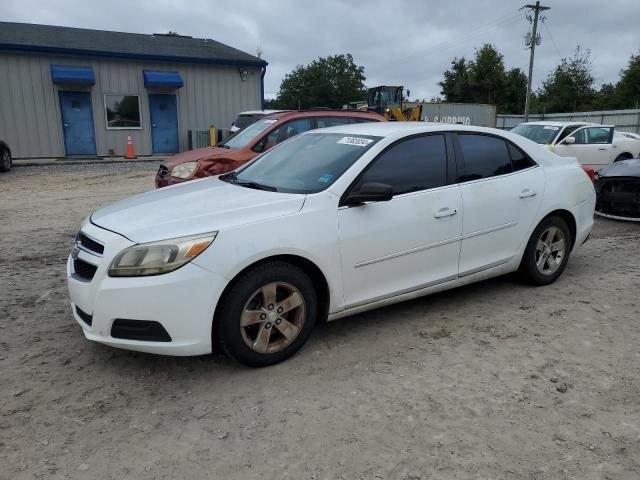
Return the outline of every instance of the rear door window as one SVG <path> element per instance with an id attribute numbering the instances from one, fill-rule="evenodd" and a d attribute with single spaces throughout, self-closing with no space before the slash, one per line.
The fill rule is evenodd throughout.
<path id="1" fill-rule="evenodd" d="M 512 172 L 511 161 L 510 155 L 505 141 L 499 138 L 485 135 L 457 133 L 457 136 L 465 167 L 465 171 L 459 181 L 465 181 L 476 180 L 501 175 Z"/>
<path id="2" fill-rule="evenodd" d="M 518 148 L 512 144 L 508 142 L 508 148 L 511 159 L 512 165 L 512 169 L 514 172 L 535 166 L 536 164 Z"/>

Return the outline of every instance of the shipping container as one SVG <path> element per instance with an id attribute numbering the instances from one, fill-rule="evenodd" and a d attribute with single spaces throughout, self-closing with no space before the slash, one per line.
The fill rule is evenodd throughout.
<path id="1" fill-rule="evenodd" d="M 452 124 L 472 125 L 477 126 L 492 127 L 496 127 L 496 106 L 488 104 L 447 103 L 431 103 L 423 102 L 422 121 L 428 122 Z M 415 102 L 406 102 L 406 107 L 412 107 L 418 104 Z"/>

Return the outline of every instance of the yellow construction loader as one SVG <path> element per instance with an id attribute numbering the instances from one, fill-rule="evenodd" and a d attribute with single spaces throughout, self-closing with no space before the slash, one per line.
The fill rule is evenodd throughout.
<path id="1" fill-rule="evenodd" d="M 368 89 L 367 110 L 376 112 L 384 116 L 387 120 L 394 121 L 422 121 L 422 104 L 418 104 L 414 107 L 404 108 L 403 96 L 404 86 L 379 86 Z M 407 98 L 410 92 L 407 89 Z"/>

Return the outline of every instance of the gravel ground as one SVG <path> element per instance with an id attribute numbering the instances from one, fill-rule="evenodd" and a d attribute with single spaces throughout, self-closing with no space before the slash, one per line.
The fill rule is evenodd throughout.
<path id="1" fill-rule="evenodd" d="M 295 358 L 269 369 L 246 369 L 219 355 L 190 358 L 161 357 L 113 349 L 86 341 L 71 315 L 65 284 L 65 260 L 81 219 L 98 206 L 151 187 L 156 163 L 23 167 L 0 177 L 0 479 L 56 478 L 169 479 L 186 478 L 249 479 L 634 479 L 640 478 L 640 278 L 640 225 L 598 220 L 591 240 L 573 256 L 563 277 L 551 287 L 529 288 L 507 276 L 319 326 L 309 342 Z"/>

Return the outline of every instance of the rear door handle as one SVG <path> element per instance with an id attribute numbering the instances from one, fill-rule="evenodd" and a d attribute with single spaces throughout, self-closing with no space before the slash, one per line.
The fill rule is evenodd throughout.
<path id="1" fill-rule="evenodd" d="M 601 151 L 605 151 L 608 149 L 605 147 L 601 147 L 597 149 Z"/>
<path id="2" fill-rule="evenodd" d="M 441 218 L 454 215 L 457 213 L 457 209 L 453 209 L 446 207 L 442 208 L 436 213 L 434 215 L 435 218 Z"/>
<path id="3" fill-rule="evenodd" d="M 528 189 L 529 188 L 522 190 L 520 194 L 519 195 L 520 198 L 525 198 L 532 197 L 538 194 L 536 193 L 538 192 Z"/>

